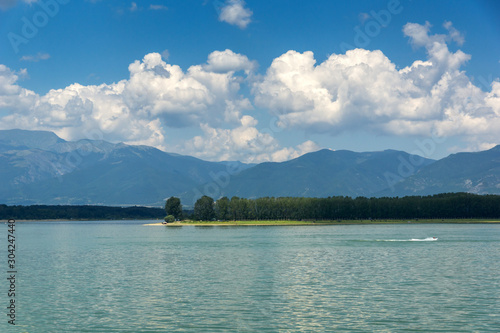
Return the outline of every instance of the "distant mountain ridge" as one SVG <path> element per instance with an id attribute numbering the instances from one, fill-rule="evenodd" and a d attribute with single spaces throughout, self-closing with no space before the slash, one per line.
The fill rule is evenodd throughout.
<path id="1" fill-rule="evenodd" d="M 395 185 L 393 191 L 400 196 L 405 195 L 428 195 L 446 192 L 465 192 L 477 194 L 500 194 L 500 144 L 486 151 L 474 152 L 465 152 L 453 154 L 436 162 L 421 170 L 420 172 L 409 177 L 402 182 Z M 389 191 L 383 193 L 390 195 Z"/>
<path id="2" fill-rule="evenodd" d="M 313 153 L 309 153 L 289 161 L 278 163 L 264 163 L 243 171 L 232 179 L 229 185 L 223 190 L 223 194 L 230 196 L 234 195 L 249 198 L 255 198 L 265 196 L 321 197 L 336 196 L 373 196 L 390 186 L 390 182 L 394 179 L 402 179 L 399 171 L 401 163 L 416 157 L 402 151 L 388 150 L 380 152 L 368 152 L 360 153 L 344 150 L 335 151 L 324 149 Z M 421 163 L 413 168 L 412 172 L 418 172 L 422 167 L 432 164 L 435 160 L 420 158 Z"/>
<path id="3" fill-rule="evenodd" d="M 69 204 L 136 205 L 161 205 L 164 199 L 183 192 L 200 184 L 210 181 L 210 174 L 226 170 L 228 162 L 208 162 L 192 157 L 166 153 L 152 147 L 144 146 L 130 146 L 122 143 L 114 144 L 104 141 L 82 140 L 75 142 L 69 142 L 59 138 L 52 132 L 11 130 L 0 132 L 0 203 L 11 204 Z M 237 162 L 233 162 L 241 169 L 252 166 Z"/>
<path id="4" fill-rule="evenodd" d="M 333 196 L 370 197 L 415 195 L 427 195 L 448 192 L 467 192 L 479 194 L 500 194 L 500 146 L 481 152 L 454 154 L 437 161 L 394 150 L 360 153 L 344 150 L 335 151 L 326 149 L 306 154 L 295 159 L 279 163 L 268 162 L 255 165 L 236 162 L 208 162 L 193 157 L 163 152 L 155 148 L 146 146 L 133 146 L 92 140 L 66 141 L 51 132 L 16 130 L 0 130 L 0 204 L 55 204 L 128 206 L 133 205 L 162 206 L 165 199 L 171 196 L 179 196 L 185 206 L 192 206 L 195 200 L 202 195 L 208 195 L 216 199 L 222 196 L 253 198 L 268 196 L 290 196 L 323 197 Z"/>
<path id="5" fill-rule="evenodd" d="M 0 130 L 0 151 L 11 148 L 23 149 L 46 149 L 65 141 L 52 132 L 44 131 L 30 131 L 15 129 L 10 130 Z"/>

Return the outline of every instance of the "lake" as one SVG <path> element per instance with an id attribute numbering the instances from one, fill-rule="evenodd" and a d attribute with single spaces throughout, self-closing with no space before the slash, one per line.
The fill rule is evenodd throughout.
<path id="1" fill-rule="evenodd" d="M 500 331 L 500 225 L 477 224 L 410 224 L 380 225 L 195 227 L 143 226 L 151 221 L 104 221 L 100 222 L 16 222 L 16 326 L 8 325 L 7 224 L 0 225 L 0 299 L 4 313 L 0 325 L 0 332 L 496 332 Z"/>

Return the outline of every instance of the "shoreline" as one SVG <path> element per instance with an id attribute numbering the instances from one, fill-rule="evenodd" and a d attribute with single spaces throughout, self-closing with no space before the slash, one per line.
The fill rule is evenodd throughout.
<path id="1" fill-rule="evenodd" d="M 161 221 L 161 219 L 18 219 L 14 219 L 16 223 L 21 222 L 93 222 L 110 221 L 108 222 L 115 221 Z M 6 223 L 9 221 L 6 219 L 0 219 L 0 223 Z"/>
<path id="2" fill-rule="evenodd" d="M 29 219 L 27 220 L 15 220 L 16 223 L 31 222 L 98 222 L 127 221 L 151 221 L 151 223 L 144 223 L 143 226 L 165 226 L 169 227 L 190 226 L 314 226 L 337 225 L 370 225 L 393 224 L 500 224 L 500 219 L 430 219 L 408 220 L 353 220 L 313 221 L 283 220 L 259 220 L 237 221 L 229 221 L 225 222 L 217 221 L 192 221 L 176 222 L 165 224 L 161 222 L 152 222 L 162 220 L 134 219 L 108 220 L 102 219 L 74 219 L 70 220 L 66 219 Z M 8 219 L 0 220 L 0 223 L 8 223 Z"/>
<path id="3" fill-rule="evenodd" d="M 166 224 L 162 223 L 152 223 L 144 224 L 144 226 L 162 226 L 171 227 L 194 226 L 277 226 L 314 226 L 337 225 L 370 225 L 393 224 L 500 224 L 500 220 L 484 219 L 441 219 L 437 220 L 428 219 L 424 220 L 371 220 L 354 220 L 332 221 L 288 221 L 234 221 L 222 222 L 218 221 L 212 222 L 175 222 Z"/>

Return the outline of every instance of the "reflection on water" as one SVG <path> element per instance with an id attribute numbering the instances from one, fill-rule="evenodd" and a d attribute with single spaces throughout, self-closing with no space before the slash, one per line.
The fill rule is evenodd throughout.
<path id="1" fill-rule="evenodd" d="M 19 278 L 18 289 L 18 322 L 26 332 L 229 332 L 400 331 L 406 329 L 411 331 L 496 332 L 500 326 L 498 314 L 500 259 L 500 225 L 407 225 L 292 227 L 248 227 L 240 228 L 218 227 L 205 228 L 187 227 L 178 228 L 148 227 L 132 222 L 110 223 L 74 223 L 19 223 L 17 233 Z M 7 333 L 10 328 L 4 319 L 0 324 L 0 330 Z M 6 230 L 0 230 L 0 239 L 6 239 Z"/>

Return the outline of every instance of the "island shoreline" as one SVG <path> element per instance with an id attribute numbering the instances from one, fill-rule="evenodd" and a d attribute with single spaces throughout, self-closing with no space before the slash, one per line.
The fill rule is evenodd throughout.
<path id="1" fill-rule="evenodd" d="M 500 220 L 482 219 L 445 219 L 447 220 L 437 219 L 435 220 L 429 219 L 427 220 L 356 220 L 332 221 L 247 221 L 230 221 L 226 222 L 216 221 L 210 222 L 210 221 L 159 223 L 153 223 L 143 224 L 146 226 L 162 226 L 171 227 L 194 226 L 316 226 L 339 225 L 373 225 L 396 224 L 500 224 Z"/>

